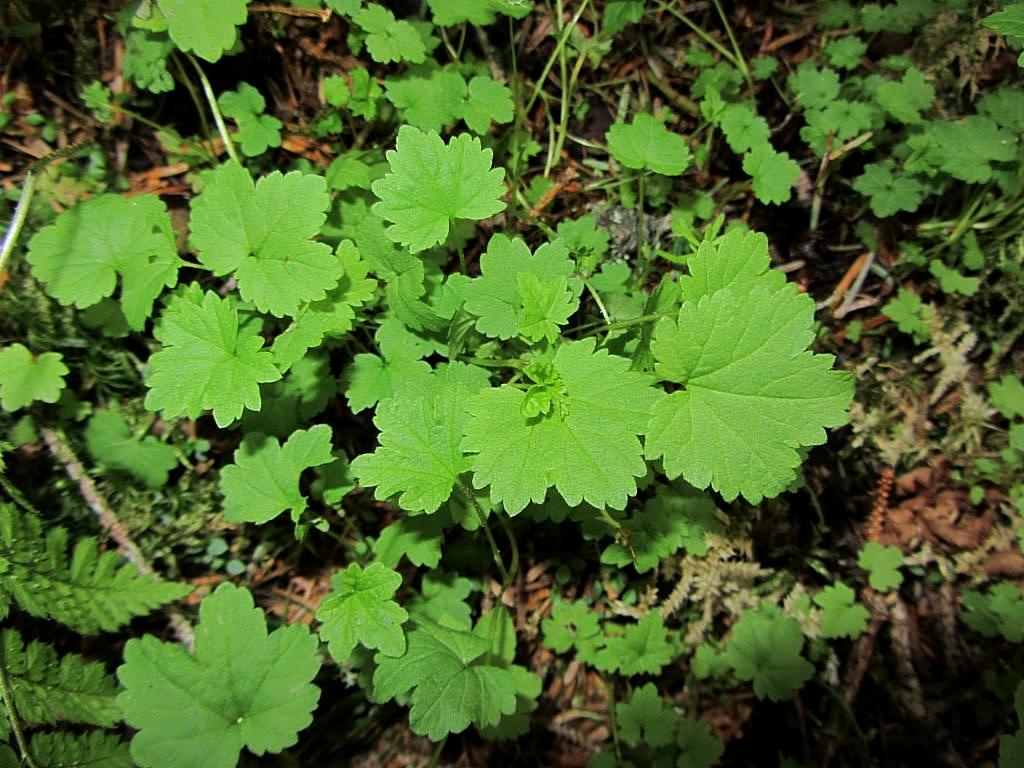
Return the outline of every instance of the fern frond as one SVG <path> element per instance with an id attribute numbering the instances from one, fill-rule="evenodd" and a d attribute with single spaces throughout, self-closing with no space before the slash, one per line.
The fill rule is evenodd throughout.
<path id="1" fill-rule="evenodd" d="M 76 654 L 69 654 L 59 657 L 53 646 L 37 641 L 32 641 L 26 645 L 17 630 L 5 629 L 0 636 L 0 660 L 4 665 L 10 680 L 16 708 L 21 719 L 27 725 L 54 724 L 61 721 L 108 727 L 116 724 L 121 718 L 115 699 L 118 692 L 116 681 L 101 663 L 88 661 Z"/>
<path id="2" fill-rule="evenodd" d="M 96 539 L 90 537 L 78 541 L 68 556 L 68 532 L 62 528 L 53 528 L 44 538 L 41 520 L 8 504 L 0 504 L 0 617 L 6 614 L 12 599 L 23 609 L 34 616 L 53 619 L 83 635 L 115 630 L 137 616 L 145 614 L 188 593 L 191 587 L 140 574 L 134 566 L 122 563 L 116 552 L 100 552 Z"/>
<path id="3" fill-rule="evenodd" d="M 132 768 L 134 764 L 130 755 L 128 744 L 115 735 L 98 730 L 82 734 L 63 732 L 46 732 L 33 735 L 29 746 L 37 764 L 46 768 Z"/>

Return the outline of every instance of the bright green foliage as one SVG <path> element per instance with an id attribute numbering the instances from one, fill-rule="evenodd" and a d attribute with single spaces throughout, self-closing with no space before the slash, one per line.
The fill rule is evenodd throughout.
<path id="1" fill-rule="evenodd" d="M 638 22 L 643 18 L 644 10 L 644 0 L 610 0 L 605 4 L 604 21 L 604 35 L 613 36 L 622 31 L 628 24 Z"/>
<path id="2" fill-rule="evenodd" d="M 719 531 L 722 526 L 714 515 L 714 503 L 706 495 L 668 492 L 653 496 L 639 512 L 623 523 L 621 536 L 601 553 L 601 563 L 620 567 L 632 563 L 638 573 L 644 573 L 657 567 L 661 560 L 671 556 L 684 546 L 691 555 L 705 555 L 707 550 L 704 534 L 708 531 Z"/>
<path id="3" fill-rule="evenodd" d="M 415 618 L 423 618 L 447 627 L 470 630 L 472 626 L 472 609 L 465 600 L 477 587 L 470 579 L 441 571 L 434 571 L 424 575 L 421 583 L 420 594 L 412 597 L 405 606 Z"/>
<path id="4" fill-rule="evenodd" d="M 684 137 L 670 131 L 650 114 L 642 113 L 636 115 L 630 124 L 617 123 L 610 128 L 606 135 L 609 153 L 627 168 L 652 171 L 667 176 L 680 176 L 693 159 Z"/>
<path id="5" fill-rule="evenodd" d="M 440 26 L 453 26 L 465 22 L 479 26 L 487 25 L 494 22 L 497 14 L 503 14 L 519 20 L 524 17 L 532 10 L 532 0 L 428 0 L 428 4 L 432 12 L 434 23 Z"/>
<path id="6" fill-rule="evenodd" d="M 824 154 L 828 145 L 828 135 L 832 133 L 833 147 L 839 142 L 845 141 L 870 128 L 872 124 L 872 109 L 864 102 L 836 99 L 821 109 L 812 109 L 805 111 L 804 117 L 807 124 L 800 132 L 801 137 L 819 156 Z"/>
<path id="7" fill-rule="evenodd" d="M 1024 763 L 1024 682 L 1018 684 L 1014 698 L 1015 709 L 1018 721 L 1018 729 L 1015 733 L 1000 737 L 999 744 L 999 768 L 1016 768 Z M 1024 29 L 1024 4 L 1022 4 L 1022 29 Z"/>
<path id="8" fill-rule="evenodd" d="M 407 635 L 408 648 L 403 656 L 395 658 L 377 654 L 377 666 L 373 678 L 374 698 L 384 702 L 411 689 L 410 727 L 414 732 L 438 741 L 450 733 L 460 733 L 472 723 L 479 728 L 497 725 L 503 716 L 512 714 L 516 708 L 516 681 L 510 670 L 488 663 L 485 657 L 489 647 L 488 641 L 475 634 L 419 619 Z"/>
<path id="9" fill-rule="evenodd" d="M 326 244 L 313 242 L 325 220 L 329 201 L 324 177 L 293 172 L 283 175 L 276 171 L 259 179 L 255 185 L 247 170 L 237 163 L 229 162 L 203 175 L 204 190 L 191 204 L 191 243 L 199 252 L 200 261 L 218 275 L 234 272 L 242 298 L 255 304 L 258 310 L 278 316 L 294 315 L 303 303 L 322 299 L 341 277 L 342 267 Z"/>
<path id="10" fill-rule="evenodd" d="M 674 656 L 673 646 L 669 642 L 661 614 L 657 611 L 649 611 L 637 623 L 625 626 L 622 636 L 613 636 L 605 638 L 605 647 L 596 654 L 595 665 L 604 671 L 615 672 L 627 676 L 642 674 L 658 675 L 662 667 L 670 663 Z"/>
<path id="11" fill-rule="evenodd" d="M 419 359 L 402 356 L 392 358 L 366 353 L 356 354 L 345 373 L 345 379 L 347 384 L 346 397 L 350 409 L 355 413 L 362 411 L 391 396 L 400 385 L 420 382 L 430 375 L 431 369 L 427 363 Z"/>
<path id="12" fill-rule="evenodd" d="M 724 751 L 724 745 L 712 733 L 708 722 L 703 719 L 683 718 L 680 723 L 676 737 L 676 742 L 681 751 L 676 761 L 676 768 L 710 768 L 718 763 Z"/>
<path id="13" fill-rule="evenodd" d="M 455 68 L 418 68 L 402 77 L 393 77 L 386 80 L 386 96 L 399 111 L 404 122 L 423 131 L 437 131 L 456 122 L 462 115 L 468 89 L 465 80 Z"/>
<path id="14" fill-rule="evenodd" d="M 463 407 L 466 400 L 487 385 L 487 376 L 482 370 L 454 362 L 442 372 L 432 374 L 428 381 L 401 389 L 396 395 L 378 405 L 374 422 L 380 431 L 380 445 L 374 453 L 357 456 L 351 468 L 362 486 L 376 486 L 376 497 L 384 501 L 399 492 L 398 505 L 411 513 L 436 511 L 450 496 L 461 474 L 469 470 L 471 462 L 459 447 L 468 416 Z"/>
<path id="15" fill-rule="evenodd" d="M 237 27 L 246 21 L 248 0 L 161 0 L 158 7 L 167 20 L 169 36 L 181 51 L 190 52 L 212 63 L 220 59 L 223 53 L 234 46 L 237 38 Z"/>
<path id="16" fill-rule="evenodd" d="M 904 72 L 900 82 L 886 81 L 878 87 L 876 98 L 880 106 L 895 119 L 904 124 L 915 125 L 922 123 L 921 112 L 928 109 L 934 101 L 935 88 L 926 81 L 922 72 L 915 67 L 911 67 Z"/>
<path id="17" fill-rule="evenodd" d="M 415 517 L 403 516 L 382 530 L 372 549 L 376 560 L 389 568 L 395 568 L 404 556 L 415 566 L 436 568 L 440 561 L 444 526 L 443 516 L 423 516 Z"/>
<path id="18" fill-rule="evenodd" d="M 493 235 L 480 259 L 481 275 L 468 283 L 462 290 L 466 311 L 477 317 L 476 329 L 488 336 L 506 340 L 521 333 L 528 338 L 539 340 L 552 325 L 557 328 L 558 320 L 565 323 L 578 304 L 579 290 L 568 288 L 574 271 L 574 265 L 564 245 L 557 242 L 541 245 L 534 254 L 521 238 L 509 238 L 501 233 Z M 561 309 L 549 312 L 535 300 L 538 293 L 542 299 L 545 288 L 551 292 L 551 301 L 545 307 Z M 532 333 L 531 323 L 539 323 L 540 336 Z"/>
<path id="19" fill-rule="evenodd" d="M 578 296 L 565 277 L 543 282 L 533 274 L 523 273 L 516 276 L 518 294 L 522 301 L 522 306 L 518 321 L 519 333 L 525 340 L 536 343 L 544 339 L 553 344 L 561 334 L 560 326 L 566 324 L 579 305 Z"/>
<path id="20" fill-rule="evenodd" d="M 1024 641 L 1024 600 L 1019 587 L 1013 583 L 1005 582 L 994 585 L 987 595 L 973 590 L 964 591 L 961 598 L 966 611 L 961 613 L 961 618 L 967 626 L 987 637 L 1001 636 L 1009 642 L 1019 643 Z"/>
<path id="21" fill-rule="evenodd" d="M 978 101 L 978 112 L 990 118 L 999 125 L 1017 134 L 1024 133 L 1024 89 L 1005 86 L 984 94 Z"/>
<path id="22" fill-rule="evenodd" d="M 160 488 L 166 484 L 169 472 L 178 464 L 177 452 L 173 447 L 152 436 L 136 439 L 120 412 L 114 409 L 94 411 L 85 432 L 86 444 L 90 453 L 99 462 L 113 469 L 126 471 L 143 481 L 149 488 Z"/>
<path id="23" fill-rule="evenodd" d="M 767 240 L 762 236 L 737 232 L 729 233 L 717 247 L 705 243 L 688 262 L 691 277 L 681 281 L 684 301 L 677 320 L 663 319 L 656 327 L 653 344 L 657 375 L 685 386 L 657 403 L 647 431 L 646 451 L 649 459 L 661 458 L 669 479 L 681 475 L 696 488 L 711 486 L 729 500 L 741 494 L 752 503 L 780 493 L 790 484 L 801 461 L 799 447 L 820 444 L 826 439 L 823 427 L 844 424 L 853 384 L 848 374 L 832 371 L 833 357 L 804 351 L 813 338 L 814 302 L 768 268 Z"/>
<path id="24" fill-rule="evenodd" d="M 123 62 L 124 74 L 140 87 L 154 93 L 161 93 L 173 90 L 174 80 L 167 68 L 167 57 L 174 47 L 173 42 L 161 35 L 155 35 L 142 30 L 132 30 L 125 36 L 125 49 Z"/>
<path id="25" fill-rule="evenodd" d="M 276 364 L 285 371 L 300 360 L 307 350 L 321 345 L 326 338 L 340 338 L 352 330 L 356 310 L 373 298 L 376 282 L 368 277 L 368 264 L 360 258 L 358 251 L 350 240 L 343 240 L 339 245 L 335 254 L 342 271 L 338 285 L 322 299 L 301 306 L 295 314 L 291 325 L 275 339 L 271 348 Z"/>
<path id="26" fill-rule="evenodd" d="M 642 742 L 652 747 L 662 746 L 671 743 L 675 737 L 679 715 L 669 707 L 666 707 L 654 683 L 647 682 L 643 687 L 634 689 L 629 699 L 616 704 L 616 719 L 619 730 L 619 737 L 628 744 L 636 746 Z"/>
<path id="27" fill-rule="evenodd" d="M 890 546 L 884 546 L 872 540 L 865 545 L 858 556 L 858 565 L 868 572 L 871 587 L 880 592 L 888 592 L 902 584 L 902 575 L 899 569 L 903 562 L 903 555 L 898 547 Z"/>
<path id="28" fill-rule="evenodd" d="M 270 353 L 262 350 L 264 340 L 253 330 L 240 328 L 237 312 L 230 301 L 218 298 L 211 290 L 201 295 L 195 290 L 188 295 L 175 297 L 163 313 L 154 334 L 164 347 L 149 358 L 148 393 L 145 400 L 146 409 L 163 411 L 165 419 L 184 415 L 195 420 L 205 410 L 212 410 L 217 425 L 222 428 L 239 418 L 245 408 L 258 412 L 261 404 L 259 384 L 276 381 L 281 378 Z"/>
<path id="29" fill-rule="evenodd" d="M 923 318 L 926 308 L 918 295 L 908 289 L 900 288 L 895 298 L 891 299 L 883 308 L 884 314 L 897 324 L 898 329 L 902 332 L 912 334 L 917 342 L 930 338 L 930 331 Z"/>
<path id="30" fill-rule="evenodd" d="M 98 121 L 104 124 L 112 124 L 115 112 L 112 102 L 113 95 L 110 89 L 101 82 L 97 80 L 84 86 L 81 91 L 82 100 L 84 104 Z"/>
<path id="31" fill-rule="evenodd" d="M 818 69 L 809 61 L 805 61 L 799 67 L 796 72 L 789 77 L 787 83 L 791 91 L 795 93 L 798 102 L 803 109 L 823 108 L 839 96 L 839 76 L 834 70 L 828 68 Z"/>
<path id="32" fill-rule="evenodd" d="M 872 212 L 880 218 L 888 217 L 900 211 L 912 212 L 917 210 L 924 196 L 925 188 L 911 176 L 901 174 L 894 177 L 889 167 L 879 163 L 873 163 L 865 166 L 863 174 L 854 180 L 853 186 L 856 191 L 869 198 Z"/>
<path id="33" fill-rule="evenodd" d="M 357 643 L 369 648 L 379 650 L 381 655 L 396 657 L 406 653 L 405 635 L 401 626 L 408 618 L 408 614 L 393 599 L 394 594 L 401 585 L 402 579 L 400 574 L 378 562 L 364 569 L 355 562 L 332 578 L 332 593 L 322 602 L 315 616 L 322 624 L 319 632 L 321 639 L 327 642 L 331 654 L 340 664 L 348 659 Z"/>
<path id="34" fill-rule="evenodd" d="M 0 504 L 0 571 L 4 577 L 0 582 L 0 617 L 7 616 L 12 602 L 31 615 L 55 620 L 82 634 L 90 635 L 119 628 L 134 618 L 188 594 L 192 589 L 186 585 L 161 581 L 151 576 L 139 574 L 135 566 L 123 563 L 115 551 L 100 552 L 97 541 L 91 538 L 80 539 L 69 554 L 68 532 L 63 528 L 50 527 L 44 538 L 42 521 L 8 504 Z"/>
<path id="35" fill-rule="evenodd" d="M 19 718 L 25 725 L 35 726 L 68 722 L 112 728 L 122 717 L 115 701 L 117 686 L 116 681 L 108 675 L 102 663 L 88 661 L 76 654 L 58 655 L 53 646 L 35 640 L 26 644 L 15 629 L 4 629 L 1 637 L 3 666 L 10 681 L 10 686 Z"/>
<path id="36" fill-rule="evenodd" d="M 481 135 L 487 133 L 492 123 L 505 124 L 512 121 L 514 113 L 514 106 L 509 88 L 491 77 L 482 75 L 472 78 L 468 84 L 468 99 L 463 108 L 462 117 L 468 127 L 473 131 Z"/>
<path id="37" fill-rule="evenodd" d="M 790 199 L 792 187 L 800 173 L 799 165 L 784 152 L 777 152 L 768 144 L 759 144 L 745 155 L 743 161 L 743 171 L 752 177 L 753 190 L 758 200 L 767 204 L 782 204 Z"/>
<path id="38" fill-rule="evenodd" d="M 124 662 L 116 671 L 125 690 L 117 700 L 127 723 L 138 730 L 131 743 L 132 758 L 144 768 L 234 768 L 244 746 L 257 755 L 279 751 L 295 743 L 299 732 L 310 724 L 320 691 L 311 681 L 319 669 L 316 637 L 303 625 L 284 626 L 268 634 L 263 610 L 255 606 L 250 591 L 224 582 L 201 603 L 194 656 L 178 644 L 162 642 L 150 635 L 129 640 L 124 651 Z"/>
<path id="39" fill-rule="evenodd" d="M 717 123 L 721 128 L 732 151 L 739 154 L 758 146 L 768 143 L 770 138 L 770 130 L 766 121 L 758 115 L 750 104 L 730 104 L 723 109 Z"/>
<path id="40" fill-rule="evenodd" d="M 651 410 L 662 396 L 649 376 L 629 370 L 629 361 L 596 349 L 594 338 L 562 344 L 554 355 L 551 372 L 559 405 L 543 415 L 525 415 L 533 393 L 508 385 L 486 390 L 467 403 L 472 418 L 466 426 L 462 449 L 475 455 L 472 464 L 475 488 L 490 487 L 491 500 L 502 504 L 510 514 L 518 514 L 530 501 L 541 503 L 552 485 L 572 507 L 584 500 L 597 507 L 624 508 L 627 498 L 636 492 L 636 480 L 646 472 L 638 435 L 643 433 Z"/>
<path id="41" fill-rule="evenodd" d="M 56 403 L 65 386 L 64 377 L 70 372 L 63 362 L 63 356 L 56 352 L 48 352 L 37 356 L 32 354 L 23 344 L 15 343 L 0 350 L 0 404 L 5 411 L 13 412 L 37 402 Z"/>
<path id="42" fill-rule="evenodd" d="M 221 470 L 220 489 L 225 498 L 224 511 L 228 519 L 238 522 L 266 523 L 287 510 L 297 523 L 306 508 L 306 498 L 300 490 L 299 481 L 303 470 L 330 463 L 333 459 L 331 444 L 331 427 L 326 424 L 317 424 L 309 429 L 295 431 L 282 446 L 275 437 L 267 437 L 258 433 L 247 435 L 234 454 L 234 462 Z"/>
<path id="43" fill-rule="evenodd" d="M 271 147 L 279 147 L 281 143 L 280 135 L 282 124 L 276 117 L 263 114 L 266 107 L 265 99 L 257 89 L 243 81 L 236 90 L 223 93 L 217 100 L 223 114 L 234 119 L 238 126 L 236 137 L 244 154 L 250 157 L 258 156 Z"/>
<path id="44" fill-rule="evenodd" d="M 92 306 L 114 293 L 119 275 L 121 279 L 120 302 L 125 318 L 132 329 L 141 330 L 152 309 L 153 302 L 165 288 L 176 285 L 179 261 L 170 220 L 164 203 L 154 195 L 142 195 L 130 198 L 114 194 L 104 194 L 79 204 L 62 213 L 53 224 L 38 231 L 29 242 L 27 258 L 34 276 L 44 284 L 48 294 L 64 305 L 73 305 L 81 309 Z"/>
<path id="45" fill-rule="evenodd" d="M 594 649 L 601 636 L 597 614 L 589 609 L 583 601 L 570 602 L 559 600 L 553 603 L 550 617 L 543 619 L 541 624 L 544 645 L 555 652 L 564 653 L 575 645 L 579 656 L 586 656 L 585 651 Z"/>
<path id="46" fill-rule="evenodd" d="M 849 35 L 829 42 L 824 47 L 824 51 L 832 66 L 842 69 L 855 69 L 860 64 L 861 58 L 867 52 L 867 45 L 858 36 Z"/>
<path id="47" fill-rule="evenodd" d="M 446 144 L 435 132 L 425 133 L 411 126 L 404 126 L 399 130 L 396 150 L 387 151 L 390 173 L 372 184 L 373 191 L 381 200 L 373 206 L 373 212 L 392 223 L 387 229 L 388 237 L 416 252 L 444 242 L 454 219 L 484 219 L 504 209 L 502 201 L 504 169 L 491 169 L 492 151 L 481 147 L 479 139 L 464 135 L 455 136 Z"/>
<path id="48" fill-rule="evenodd" d="M 980 279 L 977 277 L 964 275 L 956 270 L 945 265 L 942 261 L 936 259 L 929 261 L 929 271 L 938 280 L 941 290 L 945 293 L 959 293 L 966 296 L 972 296 L 977 292 L 980 286 Z"/>
<path id="49" fill-rule="evenodd" d="M 579 271 L 585 274 L 592 273 L 608 252 L 610 241 L 608 232 L 604 229 L 597 226 L 596 219 L 590 215 L 585 215 L 575 219 L 568 219 L 560 222 L 557 229 L 558 239 L 566 245 L 571 253 L 576 259 L 579 266 Z"/>
<path id="50" fill-rule="evenodd" d="M 784 616 L 776 606 L 764 603 L 759 609 L 746 611 L 733 629 L 726 648 L 726 657 L 739 679 L 753 682 L 754 691 L 758 698 L 779 701 L 787 699 L 811 677 L 815 668 L 800 655 L 803 639 L 799 624 L 795 619 Z"/>
<path id="51" fill-rule="evenodd" d="M 403 61 L 414 63 L 422 63 L 426 57 L 426 50 L 422 40 L 411 23 L 404 20 L 398 21 L 387 8 L 377 3 L 371 3 L 351 15 L 353 20 L 366 34 L 365 42 L 367 50 L 374 61 L 384 63 Z"/>
<path id="52" fill-rule="evenodd" d="M 988 383 L 989 396 L 993 406 L 1005 417 L 1009 419 L 1016 417 L 1024 417 L 1024 381 L 1007 373 L 997 381 Z"/>
<path id="53" fill-rule="evenodd" d="M 996 162 L 1009 162 L 1015 159 L 1017 151 L 1017 138 L 1010 132 L 999 127 L 993 119 L 979 115 L 972 115 L 958 122 L 950 121 L 935 121 L 924 124 L 922 133 L 910 136 L 907 143 L 916 153 L 907 163 L 907 168 L 913 170 L 920 169 L 933 175 L 937 169 L 955 178 L 970 183 L 985 183 L 991 179 L 995 170 L 992 164 Z"/>
<path id="54" fill-rule="evenodd" d="M 840 581 L 828 587 L 813 597 L 814 602 L 822 609 L 821 618 L 821 636 L 828 639 L 843 637 L 854 639 L 865 631 L 869 614 L 868 610 L 862 605 L 856 602 L 854 591 Z"/>

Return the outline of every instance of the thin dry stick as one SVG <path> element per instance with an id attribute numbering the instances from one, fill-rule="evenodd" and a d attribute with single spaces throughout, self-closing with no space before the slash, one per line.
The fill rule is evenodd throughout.
<path id="1" fill-rule="evenodd" d="M 118 551 L 142 573 L 148 575 L 156 575 L 152 566 L 132 539 L 130 534 L 116 515 L 103 495 L 99 492 L 91 478 L 61 432 L 45 426 L 40 431 L 53 457 L 63 464 L 69 477 L 76 482 L 85 501 L 97 516 L 101 525 L 118 547 Z M 179 641 L 190 650 L 194 644 L 194 630 L 190 622 L 176 607 L 166 608 L 171 628 Z"/>

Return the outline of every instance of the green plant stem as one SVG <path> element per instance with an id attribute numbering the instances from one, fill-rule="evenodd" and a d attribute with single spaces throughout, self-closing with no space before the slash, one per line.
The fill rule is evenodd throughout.
<path id="1" fill-rule="evenodd" d="M 490 546 L 495 563 L 502 577 L 502 581 L 506 588 L 511 582 L 509 571 L 506 567 L 497 544 L 489 527 L 485 513 L 469 487 L 461 479 L 458 483 L 460 490 L 475 510 L 481 527 Z"/>
<path id="2" fill-rule="evenodd" d="M 523 114 L 528 114 L 539 96 L 550 71 L 561 54 L 561 50 L 584 12 L 590 0 L 583 0 L 579 8 L 570 21 L 563 29 L 562 33 L 559 37 L 554 50 L 545 65 L 539 78 L 535 83 L 531 96 L 523 110 Z"/>
<path id="3" fill-rule="evenodd" d="M 673 2 L 665 2 L 662 0 L 659 3 L 662 9 L 667 11 L 685 24 L 707 44 L 713 48 L 735 67 L 743 72 L 745 68 L 728 49 L 716 40 L 698 25 L 692 21 L 684 14 L 676 9 Z"/>
<path id="4" fill-rule="evenodd" d="M 502 510 L 498 510 L 496 514 L 505 534 L 509 541 L 511 553 L 511 560 L 508 569 L 508 574 L 509 582 L 506 587 L 511 586 L 512 582 L 516 577 L 518 573 L 520 556 L 517 541 L 506 514 Z"/>
<path id="5" fill-rule="evenodd" d="M 5 651 L 2 644 L 0 644 L 0 693 L 15 740 L 21 753 L 23 763 L 26 768 L 40 768 L 31 752 L 25 735 L 23 731 L 15 702 L 7 668 Z"/>
<path id="6" fill-rule="evenodd" d="M 211 132 L 202 103 L 178 56 L 172 53 L 171 59 L 173 60 L 178 73 L 179 80 L 186 89 L 194 105 L 201 124 L 203 135 L 208 143 L 212 162 L 216 162 L 217 155 L 210 139 Z"/>
<path id="7" fill-rule="evenodd" d="M 612 732 L 614 749 L 617 761 L 621 762 L 622 759 L 620 742 L 618 732 L 615 708 L 615 699 L 614 684 L 606 678 L 601 678 L 604 684 L 606 689 L 608 701 L 608 708 Z"/>
<path id="8" fill-rule="evenodd" d="M 713 0 L 714 5 L 724 27 L 734 52 L 736 65 L 746 81 L 751 93 L 754 93 L 755 87 L 750 72 L 750 70 L 742 53 L 727 17 L 723 10 L 719 0 Z"/>
<path id="9" fill-rule="evenodd" d="M 236 162 L 241 162 L 238 156 L 218 105 L 217 100 L 209 81 L 196 59 L 189 53 L 184 54 L 196 71 L 209 107 L 212 113 L 218 130 L 230 158 Z"/>
<path id="10" fill-rule="evenodd" d="M 447 735 L 439 742 L 438 742 L 428 764 L 427 768 L 435 768 L 439 763 L 441 755 L 446 743 L 448 737 Z"/>
<path id="11" fill-rule="evenodd" d="M 674 312 L 661 312 L 641 316 L 636 318 L 609 323 L 595 322 L 579 326 L 575 330 L 580 331 L 593 329 L 606 331 L 623 329 L 637 325 L 641 325 L 675 314 Z"/>
<path id="12" fill-rule="evenodd" d="M 646 173 L 642 171 L 638 177 L 637 200 L 637 256 L 645 261 L 644 254 L 646 247 L 646 230 L 645 213 L 644 209 L 645 205 L 645 185 Z"/>
<path id="13" fill-rule="evenodd" d="M 7 263 L 14 249 L 25 222 L 34 192 L 36 180 L 36 174 L 30 169 L 26 175 L 22 189 L 11 220 L 5 233 L 0 249 L 0 275 L 7 269 Z"/>

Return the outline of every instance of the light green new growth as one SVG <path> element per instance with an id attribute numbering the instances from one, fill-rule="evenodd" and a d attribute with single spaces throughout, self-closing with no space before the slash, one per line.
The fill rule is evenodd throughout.
<path id="1" fill-rule="evenodd" d="M 493 151 L 481 147 L 480 140 L 465 134 L 452 137 L 447 144 L 433 131 L 426 133 L 408 125 L 400 127 L 395 150 L 385 153 L 391 170 L 385 177 L 373 183 L 372 190 L 381 200 L 372 207 L 375 214 L 392 223 L 386 230 L 389 238 L 417 253 L 447 240 L 451 223 L 457 219 L 484 219 L 504 210 L 505 204 L 500 200 L 505 191 L 503 184 L 504 169 L 491 167 Z"/>
<path id="2" fill-rule="evenodd" d="M 125 690 L 116 699 L 127 723 L 138 730 L 131 743 L 132 758 L 143 768 L 234 768 L 244 747 L 257 755 L 283 750 L 297 741 L 298 733 L 310 724 L 320 691 L 312 682 L 321 665 L 317 658 L 318 639 L 303 624 L 281 627 L 268 634 L 263 610 L 255 606 L 250 591 L 224 582 L 201 603 L 194 654 L 189 654 L 181 645 L 159 641 L 151 635 L 128 640 L 117 675 Z"/>
<path id="3" fill-rule="evenodd" d="M 530 501 L 541 503 L 553 485 L 571 507 L 584 500 L 596 507 L 624 508 L 628 498 L 636 493 L 636 479 L 646 472 L 639 436 L 644 433 L 651 411 L 663 396 L 648 375 L 631 371 L 629 361 L 595 348 L 594 338 L 561 344 L 543 378 L 527 392 L 509 385 L 483 391 L 466 404 L 471 418 L 466 426 L 462 449 L 472 455 L 473 483 L 476 488 L 490 487 L 490 498 L 514 515 L 523 510 Z"/>
<path id="4" fill-rule="evenodd" d="M 115 194 L 104 194 L 81 203 L 62 213 L 53 224 L 39 230 L 29 242 L 27 257 L 35 277 L 43 283 L 48 294 L 64 305 L 73 305 L 81 309 L 91 307 L 115 292 L 119 276 L 121 281 L 120 303 L 129 327 L 140 331 L 152 311 L 153 302 L 165 288 L 176 285 L 179 262 L 173 229 L 164 203 L 154 195 L 142 195 L 129 198 Z"/>
<path id="5" fill-rule="evenodd" d="M 358 642 L 366 648 L 377 649 L 382 656 L 397 657 L 405 653 L 406 641 L 402 625 L 408 618 L 408 614 L 392 598 L 403 582 L 400 574 L 378 562 L 364 569 L 355 562 L 332 578 L 332 591 L 317 610 L 316 617 L 322 624 L 319 632 L 321 639 L 327 642 L 330 653 L 339 664 L 346 661 Z"/>
<path id="6" fill-rule="evenodd" d="M 306 499 L 298 485 L 303 470 L 332 462 L 331 427 L 326 424 L 318 424 L 307 430 L 296 430 L 282 446 L 276 438 L 257 433 L 246 436 L 234 455 L 234 463 L 221 469 L 220 489 L 225 498 L 224 511 L 228 519 L 238 522 L 266 523 L 287 510 L 296 524 L 306 508 Z"/>
<path id="7" fill-rule="evenodd" d="M 657 675 L 665 665 L 670 664 L 674 656 L 674 647 L 668 640 L 668 635 L 661 615 L 656 609 L 645 614 L 637 623 L 626 625 L 620 636 L 609 636 L 605 638 L 605 647 L 597 652 L 594 663 L 599 669 L 608 672 L 615 672 L 627 676 L 642 674 Z"/>
<path id="8" fill-rule="evenodd" d="M 35 356 L 23 344 L 16 343 L 0 350 L 0 405 L 6 412 L 13 412 L 30 405 L 34 402 L 56 403 L 65 387 L 64 378 L 69 372 L 60 353 L 48 352 Z"/>
<path id="9" fill-rule="evenodd" d="M 241 416 L 244 409 L 259 411 L 261 404 L 259 384 L 276 381 L 282 377 L 269 351 L 262 351 L 263 339 L 254 330 L 240 328 L 237 312 L 231 302 L 209 291 L 203 294 L 196 290 L 171 300 L 153 334 L 164 346 L 150 357 L 145 405 L 148 410 L 161 410 L 166 418 L 185 416 L 192 419 L 198 418 L 205 410 L 211 410 L 218 427 L 226 427 Z"/>
<path id="10" fill-rule="evenodd" d="M 376 3 L 372 3 L 352 14 L 353 21 L 366 33 L 365 41 L 367 50 L 374 61 L 382 63 L 405 61 L 412 63 L 422 63 L 426 57 L 426 50 L 422 40 L 412 24 L 404 20 L 398 21 L 386 7 Z"/>

